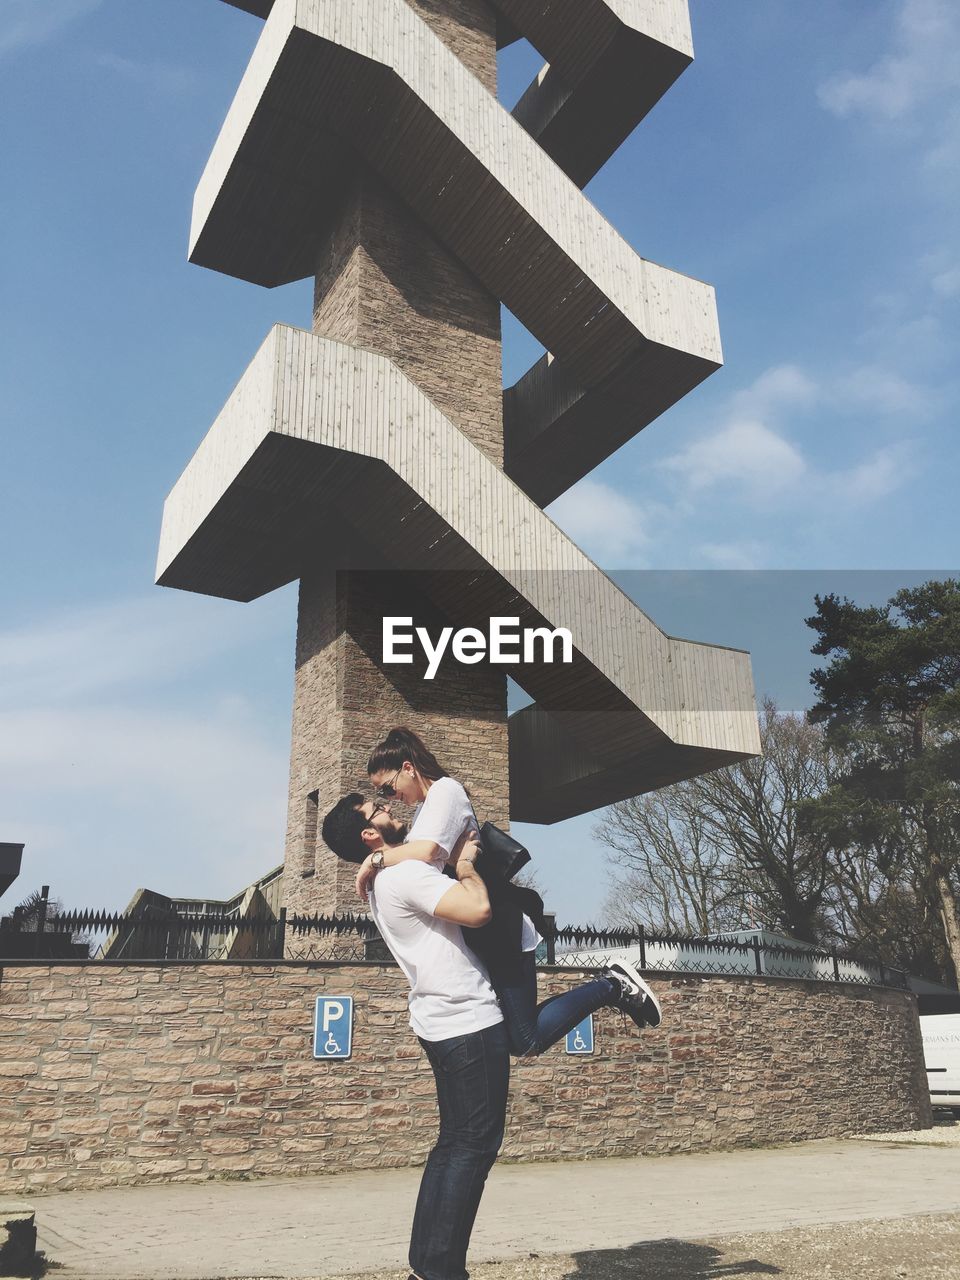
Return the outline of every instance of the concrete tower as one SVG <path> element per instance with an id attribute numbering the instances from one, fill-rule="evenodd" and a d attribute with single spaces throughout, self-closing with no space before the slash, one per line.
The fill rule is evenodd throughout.
<path id="1" fill-rule="evenodd" d="M 267 20 L 196 192 L 190 261 L 267 287 L 315 276 L 313 332 L 275 326 L 165 503 L 158 582 L 244 601 L 298 578 L 300 587 L 284 900 L 292 913 L 355 909 L 351 877 L 318 842 L 318 818 L 343 793 L 363 785 L 368 751 L 392 724 L 409 723 L 470 788 L 482 819 L 550 822 L 747 757 L 760 749 L 748 655 L 667 637 L 554 526 L 541 509 L 721 365 L 712 288 L 640 259 L 580 191 L 693 58 L 686 0 L 227 0 Z M 491 616 L 518 617 L 522 626 L 566 627 L 574 639 L 572 664 L 444 665 L 431 681 L 420 666 L 385 665 L 380 648 L 385 614 L 409 615 L 425 626 L 486 626 Z M 496 50 L 520 33 L 540 50 L 548 63 L 511 114 L 496 101 Z M 502 301 L 551 352 L 502 392 L 499 306 Z M 506 718 L 506 674 L 532 695 L 532 705 Z"/>

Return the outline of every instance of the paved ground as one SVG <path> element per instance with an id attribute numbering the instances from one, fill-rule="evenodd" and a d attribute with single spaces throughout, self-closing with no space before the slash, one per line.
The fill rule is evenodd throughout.
<path id="1" fill-rule="evenodd" d="M 474 1280 L 627 1280 L 685 1280 L 749 1274 L 780 1274 L 784 1280 L 894 1280 L 899 1277 L 960 1280 L 960 1124 L 909 1139 L 825 1141 L 773 1149 L 572 1163 L 496 1165 L 485 1195 L 470 1251 Z M 382 1280 L 405 1278 L 404 1255 L 420 1171 L 393 1170 L 314 1178 L 133 1187 L 32 1197 L 49 1272 L 70 1280 L 208 1280 L 224 1277 L 336 1278 L 359 1273 Z"/>
<path id="2" fill-rule="evenodd" d="M 777 1276 L 782 1280 L 956 1280 L 960 1270 L 960 1214 L 946 1217 L 911 1217 L 702 1240 L 669 1240 L 640 1243 L 625 1249 L 610 1249 L 546 1258 L 528 1257 L 518 1262 L 482 1263 L 471 1270 L 472 1280 L 707 1280 L 720 1277 Z M 407 1269 L 331 1278 L 325 1280 L 405 1280 Z"/>

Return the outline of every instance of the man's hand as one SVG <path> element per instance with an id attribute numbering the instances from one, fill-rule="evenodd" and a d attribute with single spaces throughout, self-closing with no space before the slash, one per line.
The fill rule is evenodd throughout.
<path id="1" fill-rule="evenodd" d="M 372 863 L 372 853 L 365 858 L 355 879 L 355 886 L 356 892 L 363 902 L 367 902 L 370 888 L 377 872 Z"/>
<path id="2" fill-rule="evenodd" d="M 454 849 L 448 862 L 455 870 L 459 880 L 465 874 L 475 874 L 475 864 L 481 848 L 477 831 L 468 831 L 461 836 Z"/>

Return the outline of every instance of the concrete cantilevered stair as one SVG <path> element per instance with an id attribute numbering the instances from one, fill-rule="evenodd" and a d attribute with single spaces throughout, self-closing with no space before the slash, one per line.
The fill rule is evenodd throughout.
<path id="1" fill-rule="evenodd" d="M 543 506 L 558 496 L 720 366 L 722 357 L 713 288 L 640 258 L 574 183 L 403 0 L 276 0 L 196 191 L 190 249 L 190 261 L 261 285 L 274 286 L 313 275 L 338 192 L 358 155 L 371 166 L 486 288 L 504 303 L 550 352 L 504 396 L 505 470 Z M 553 25 L 561 25 L 561 6 L 553 4 Z"/>
<path id="2" fill-rule="evenodd" d="M 510 812 L 515 819 L 548 823 L 757 754 L 759 743 L 748 654 L 667 637 L 540 510 L 720 366 L 722 356 L 712 287 L 640 258 L 579 189 L 692 60 L 687 0 L 496 0 L 499 44 L 526 35 L 549 62 L 511 115 L 433 30 L 405 0 L 226 0 L 267 20 L 195 194 L 190 260 L 268 288 L 314 274 L 342 192 L 359 166 L 372 169 L 487 292 L 503 302 L 550 352 L 503 395 L 504 465 L 501 471 L 388 358 L 284 326 L 273 330 L 166 502 L 158 570 L 161 584 L 247 601 L 301 576 L 318 554 L 344 570 L 416 565 L 419 588 L 455 626 L 476 625 L 495 613 L 572 630 L 574 665 L 522 666 L 511 672 L 535 701 L 510 719 Z"/>
<path id="3" fill-rule="evenodd" d="M 524 625 L 566 626 L 573 633 L 575 664 L 520 666 L 510 672 L 538 703 L 511 718 L 511 809 L 518 820 L 549 822 L 743 758 L 758 750 L 749 657 L 746 653 L 669 638 L 496 466 L 386 358 L 285 326 L 277 326 L 263 345 L 166 501 L 157 574 L 162 585 L 247 601 L 299 577 L 304 560 L 322 548 L 346 567 L 376 570 L 392 563 L 419 566 L 419 585 L 446 615 L 467 626 L 491 615 L 520 616 Z M 350 558 L 359 542 L 367 559 Z"/>

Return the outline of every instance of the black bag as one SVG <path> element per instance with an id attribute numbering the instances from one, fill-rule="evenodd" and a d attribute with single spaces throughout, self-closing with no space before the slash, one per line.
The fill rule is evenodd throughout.
<path id="1" fill-rule="evenodd" d="M 507 833 L 503 831 L 488 820 L 479 829 L 479 841 L 481 848 L 477 869 L 478 873 L 485 878 L 494 876 L 509 882 L 530 859 L 530 853 Z"/>
<path id="2" fill-rule="evenodd" d="M 508 834 L 489 821 L 477 826 L 481 850 L 477 860 L 477 872 L 486 884 L 494 916 L 486 926 L 463 929 L 464 941 L 486 967 L 495 988 L 519 986 L 523 979 L 521 943 L 523 914 L 528 915 L 543 936 L 547 933 L 542 899 L 535 891 L 512 884 L 510 879 L 531 859 L 528 851 Z M 448 866 L 445 871 L 456 879 L 454 870 Z"/>

